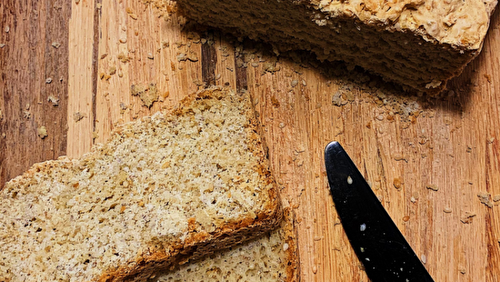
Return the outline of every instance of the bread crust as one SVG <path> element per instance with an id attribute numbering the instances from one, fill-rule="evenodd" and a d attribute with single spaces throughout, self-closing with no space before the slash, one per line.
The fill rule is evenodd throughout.
<path id="1" fill-rule="evenodd" d="M 178 0 L 179 12 L 184 16 L 202 24 L 219 28 L 226 32 L 268 42 L 281 52 L 293 50 L 305 50 L 313 52 L 320 61 L 343 61 L 350 67 L 359 66 L 390 81 L 401 85 L 412 92 L 424 92 L 435 96 L 445 89 L 447 80 L 460 74 L 468 63 L 480 53 L 490 22 L 489 17 L 498 1 L 494 0 L 483 1 L 479 0 L 464 1 L 460 0 L 439 1 L 423 0 L 406 0 L 394 2 L 379 0 L 362 1 L 300 0 L 266 1 L 247 0 L 235 1 L 197 0 Z"/>
<path id="2" fill-rule="evenodd" d="M 239 99 L 242 106 L 246 109 L 245 114 L 250 122 L 246 129 L 248 148 L 258 158 L 258 164 L 255 170 L 261 178 L 265 180 L 264 184 L 273 186 L 268 191 L 268 200 L 263 209 L 252 218 L 247 217 L 228 221 L 209 232 L 205 230 L 198 230 L 195 218 L 189 218 L 187 235 L 183 240 L 179 239 L 169 242 L 158 240 L 146 242 L 147 251 L 139 250 L 136 257 L 119 266 L 112 269 L 105 269 L 100 276 L 91 281 L 101 282 L 122 281 L 144 281 L 159 270 L 174 267 L 185 262 L 189 259 L 196 259 L 212 252 L 256 237 L 274 228 L 281 219 L 281 204 L 276 183 L 270 171 L 268 160 L 264 151 L 264 145 L 258 133 L 259 122 L 255 117 L 248 95 L 241 96 L 227 89 L 217 88 L 210 88 L 188 96 L 180 102 L 179 106 L 165 117 L 167 121 L 173 116 L 179 116 L 193 110 L 192 106 L 194 101 L 199 100 L 221 99 L 228 96 L 232 99 Z M 99 155 L 100 146 L 97 146 L 79 160 L 71 160 L 66 157 L 33 165 L 28 171 L 7 183 L 2 193 L 6 195 L 15 195 L 15 188 L 21 186 L 29 186 L 36 174 L 44 171 L 48 173 L 63 169 L 71 170 L 75 165 L 84 165 L 90 162 Z M 126 124 L 116 128 L 111 135 L 119 135 L 126 139 Z M 141 121 L 147 121 L 151 117 L 146 117 Z"/>

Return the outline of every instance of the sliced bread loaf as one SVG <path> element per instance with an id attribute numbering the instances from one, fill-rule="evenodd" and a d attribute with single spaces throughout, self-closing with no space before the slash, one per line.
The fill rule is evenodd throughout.
<path id="1" fill-rule="evenodd" d="M 280 203 L 274 181 L 271 175 L 249 95 L 218 89 L 202 91 L 183 100 L 180 107 L 170 113 L 159 113 L 136 122 L 125 124 L 116 129 L 107 143 L 96 147 L 82 158 L 71 160 L 64 158 L 35 165 L 29 171 L 7 183 L 0 193 L 0 281 L 143 281 L 159 269 L 171 268 L 190 257 L 196 258 L 260 235 L 274 228 L 280 218 Z"/>
<path id="2" fill-rule="evenodd" d="M 294 224 L 294 220 L 290 209 L 285 209 L 284 214 L 284 219 L 279 228 L 263 236 L 233 247 L 228 250 L 213 254 L 193 263 L 184 264 L 174 271 L 161 274 L 150 280 L 150 282 L 197 282 L 202 281 L 206 282 L 229 281 L 251 282 L 251 281 L 274 282 L 294 282 L 299 281 L 299 266 L 297 245 Z"/>
<path id="3" fill-rule="evenodd" d="M 177 0 L 183 14 L 200 23 L 220 28 L 225 31 L 272 43 L 279 51 L 296 50 L 306 50 L 314 52 L 320 60 L 336 61 L 341 60 L 352 66 L 360 66 L 387 79 L 417 90 L 434 94 L 444 89 L 447 80 L 461 73 L 466 64 L 480 53 L 489 25 L 491 14 L 497 4 L 497 0 L 448 0 L 444 1 L 418 0 L 385 1 L 381 0 L 365 1 L 301 0 L 274 0 L 270 1 L 254 0 Z"/>

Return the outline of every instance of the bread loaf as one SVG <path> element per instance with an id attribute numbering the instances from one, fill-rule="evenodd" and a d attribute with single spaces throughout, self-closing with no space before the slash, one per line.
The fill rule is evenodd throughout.
<path id="1" fill-rule="evenodd" d="M 405 86 L 409 89 L 435 94 L 444 89 L 447 80 L 460 74 L 466 64 L 479 54 L 489 25 L 491 14 L 497 4 L 497 0 L 449 0 L 445 1 L 419 0 L 386 1 L 380 0 L 359 1 L 313 0 L 271 0 L 267 1 L 255 0 L 177 0 L 182 14 L 200 23 L 220 28 L 225 31 L 272 43 L 281 51 L 298 49 L 313 51 L 320 60 L 336 61 L 341 60 L 352 66 L 360 66 L 369 71 Z"/>
<path id="2" fill-rule="evenodd" d="M 199 92 L 183 100 L 179 108 L 170 113 L 161 113 L 121 126 L 113 131 L 111 139 L 77 160 L 64 158 L 35 165 L 24 174 L 10 181 L 0 193 L 0 281 L 144 281 L 159 269 L 171 268 L 191 257 L 196 258 L 260 235 L 274 228 L 280 218 L 280 205 L 276 187 L 268 167 L 268 162 L 249 95 L 218 89 Z"/>
<path id="3" fill-rule="evenodd" d="M 202 281 L 206 282 L 231 281 L 249 282 L 253 281 L 270 282 L 294 282 L 299 281 L 299 266 L 297 244 L 292 213 L 288 208 L 284 213 L 284 219 L 279 228 L 263 236 L 233 247 L 228 250 L 220 252 L 206 257 L 198 261 L 180 266 L 180 268 L 170 272 L 164 273 L 150 280 L 150 282 L 197 282 Z"/>

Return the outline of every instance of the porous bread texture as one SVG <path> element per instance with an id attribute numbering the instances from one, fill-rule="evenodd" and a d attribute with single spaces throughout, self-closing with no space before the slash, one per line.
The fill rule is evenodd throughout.
<path id="1" fill-rule="evenodd" d="M 136 122 L 126 124 L 116 129 L 107 143 L 96 147 L 82 158 L 72 160 L 64 158 L 35 165 L 29 171 L 7 183 L 0 193 L 0 281 L 143 281 L 157 270 L 173 267 L 191 257 L 196 258 L 262 234 L 277 225 L 281 212 L 276 186 L 268 168 L 268 163 L 249 96 L 219 89 L 210 89 L 189 97 L 182 102 L 180 107 L 171 113 L 159 113 Z"/>
<path id="2" fill-rule="evenodd" d="M 314 52 L 320 60 L 336 61 L 341 60 L 352 66 L 359 66 L 388 80 L 393 81 L 413 91 L 423 91 L 432 95 L 437 94 L 445 88 L 447 80 L 460 74 L 465 66 L 480 53 L 489 24 L 491 12 L 497 4 L 497 0 L 407 0 L 396 1 L 374 0 L 365 1 L 313 0 L 271 0 L 267 1 L 253 0 L 177 0 L 181 14 L 200 23 L 220 28 L 224 31 L 272 43 L 279 51 L 300 50 L 308 50 Z"/>
<path id="3" fill-rule="evenodd" d="M 174 271 L 163 273 L 148 282 L 207 282 L 230 281 L 251 282 L 255 281 L 270 282 L 294 282 L 299 281 L 299 265 L 293 215 L 290 209 L 285 209 L 284 214 L 284 218 L 279 228 L 251 241 L 232 247 L 228 250 L 219 252 L 206 257 L 198 261 L 191 263 L 184 264 Z"/>

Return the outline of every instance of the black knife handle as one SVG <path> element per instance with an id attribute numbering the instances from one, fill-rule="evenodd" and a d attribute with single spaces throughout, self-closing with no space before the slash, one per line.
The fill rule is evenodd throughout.
<path id="1" fill-rule="evenodd" d="M 343 227 L 356 254 L 364 266 L 366 272 L 371 281 L 376 282 L 400 282 L 433 282 L 432 278 L 386 211 L 348 155 L 338 142 L 332 142 L 325 148 L 325 162 L 331 194 Z"/>

